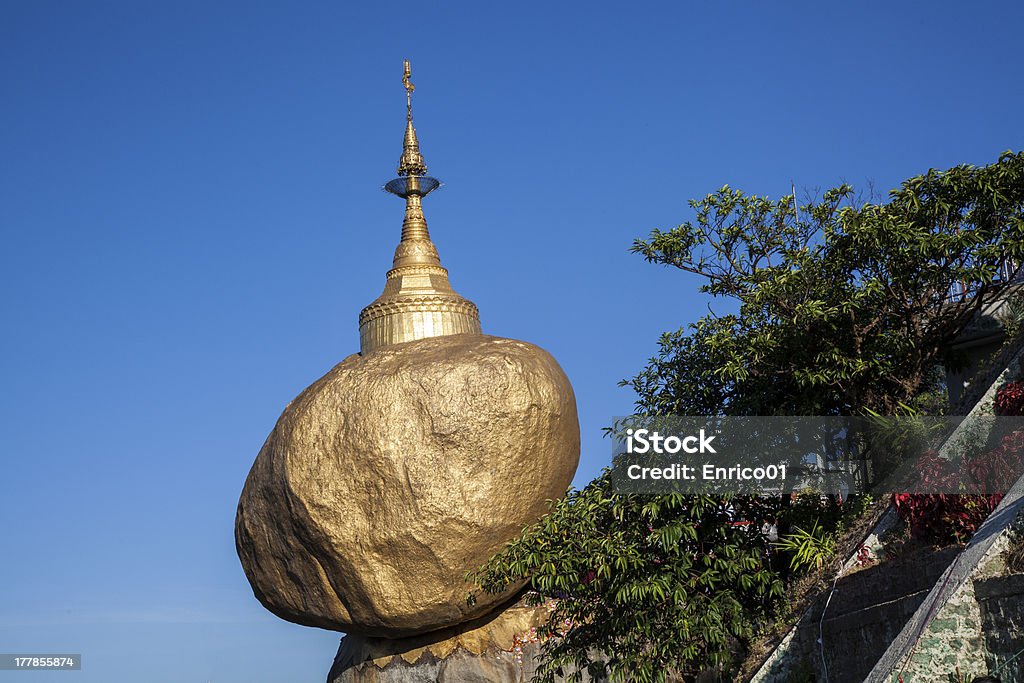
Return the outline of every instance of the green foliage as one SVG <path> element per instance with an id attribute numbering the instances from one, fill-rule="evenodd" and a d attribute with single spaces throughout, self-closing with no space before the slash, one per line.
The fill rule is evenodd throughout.
<path id="1" fill-rule="evenodd" d="M 894 407 L 889 415 L 883 415 L 868 407 L 863 410 L 867 416 L 865 433 L 862 440 L 865 448 L 864 457 L 872 461 L 876 481 L 881 481 L 894 472 L 900 464 L 940 445 L 948 430 L 948 423 L 942 420 L 932 419 L 935 415 L 901 402 Z"/>
<path id="2" fill-rule="evenodd" d="M 830 497 L 823 497 L 813 492 L 804 492 L 779 507 L 777 515 L 779 529 L 784 530 L 775 546 L 781 560 L 789 558 L 788 567 L 794 573 L 801 574 L 821 567 L 835 556 L 839 537 L 851 523 L 860 517 L 868 508 L 874 499 L 868 495 L 855 496 L 843 501 Z"/>
<path id="3" fill-rule="evenodd" d="M 748 195 L 728 187 L 691 203 L 696 218 L 666 231 L 654 230 L 646 240 L 636 240 L 632 249 L 650 262 L 673 266 L 702 279 L 701 291 L 725 301 L 728 313 L 707 315 L 686 328 L 662 336 L 659 354 L 629 383 L 639 395 L 638 408 L 646 414 L 829 415 L 860 414 L 866 407 L 888 415 L 901 403 L 911 405 L 939 387 L 935 367 L 946 359 L 947 347 L 980 308 L 998 295 L 1000 267 L 1010 262 L 1015 277 L 1024 261 L 1024 154 L 1006 153 L 988 167 L 961 166 L 908 179 L 883 203 L 857 202 L 851 188 L 843 184 L 797 210 L 793 195 L 776 200 Z M 952 302 L 946 300 L 953 286 L 968 289 L 972 295 Z"/>
<path id="4" fill-rule="evenodd" d="M 757 501 L 721 500 L 705 496 L 670 495 L 653 497 L 615 495 L 607 476 L 602 476 L 580 491 L 574 491 L 553 506 L 551 513 L 471 577 L 484 590 L 499 591 L 528 576 L 537 601 L 555 599 L 555 607 L 548 624 L 550 639 L 546 641 L 538 679 L 552 682 L 559 671 L 599 670 L 613 680 L 664 681 L 670 670 L 690 676 L 707 667 L 730 664 L 736 645 L 748 641 L 783 587 L 766 560 L 768 547 L 758 525 L 736 525 L 733 518 L 753 519 L 761 514 Z M 598 662 L 591 662 L 595 652 L 602 653 Z"/>
<path id="5" fill-rule="evenodd" d="M 810 568 L 819 569 L 834 556 L 836 548 L 836 538 L 816 522 L 808 531 L 800 527 L 795 527 L 793 532 L 780 540 L 777 544 L 778 549 L 791 554 L 790 568 L 795 571 L 799 571 Z"/>
<path id="6" fill-rule="evenodd" d="M 1011 339 L 1016 338 L 1024 328 L 1024 296 L 1017 292 L 1007 298 L 1003 309 L 999 315 L 999 321 L 1002 326 L 1007 337 Z"/>
<path id="7" fill-rule="evenodd" d="M 776 200 L 748 195 L 728 187 L 692 203 L 694 220 L 635 242 L 632 249 L 650 262 L 672 266 L 701 278 L 701 292 L 725 303 L 721 310 L 660 338 L 658 355 L 628 384 L 637 392 L 637 412 L 648 415 L 857 415 L 939 410 L 943 393 L 940 364 L 949 361 L 948 346 L 980 308 L 1000 294 L 1000 267 L 1009 262 L 1015 278 L 1024 262 L 1024 154 L 1005 153 L 990 167 L 961 166 L 908 179 L 884 203 L 860 202 L 845 184 L 798 208 L 792 195 Z M 537 601 L 553 600 L 537 678 L 550 682 L 563 673 L 581 681 L 583 670 L 615 680 L 664 681 L 670 672 L 691 681 L 699 671 L 718 666 L 722 671 L 786 601 L 780 599 L 787 567 L 821 566 L 850 510 L 819 496 L 768 499 L 670 495 L 641 497 L 614 493 L 607 474 L 555 504 L 548 516 L 530 528 L 469 577 L 482 590 L 497 593 L 527 578 Z M 784 541 L 775 549 L 761 531 L 766 522 L 778 524 Z M 948 301 L 953 285 L 969 288 L 971 296 Z"/>

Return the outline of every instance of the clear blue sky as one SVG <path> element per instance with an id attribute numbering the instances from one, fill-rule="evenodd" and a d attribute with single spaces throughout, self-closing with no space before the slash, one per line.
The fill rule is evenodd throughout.
<path id="1" fill-rule="evenodd" d="M 0 682 L 157 683 L 286 683 L 324 680 L 339 635 L 280 622 L 253 599 L 234 552 L 232 527 L 237 497 L 252 460 L 287 401 L 357 347 L 357 312 L 380 292 L 400 228 L 402 203 L 378 189 L 394 174 L 403 128 L 402 58 L 413 59 L 417 125 L 430 170 L 447 184 L 424 204 L 433 234 L 456 289 L 479 304 L 485 332 L 537 342 L 555 355 L 576 387 L 583 433 L 582 485 L 610 459 L 599 429 L 633 405 L 629 392 L 616 386 L 655 352 L 658 333 L 692 321 L 705 310 L 693 280 L 627 254 L 633 238 L 689 218 L 686 202 L 726 184 L 763 195 L 872 179 L 881 190 L 930 167 L 989 162 L 1024 143 L 1024 60 L 1019 49 L 1024 13 L 1019 2 L 411 3 L 6 0 L 0 3 L 0 279 L 3 551 L 0 560 L 0 652 L 82 652 L 86 667 L 79 673 L 0 673 Z"/>

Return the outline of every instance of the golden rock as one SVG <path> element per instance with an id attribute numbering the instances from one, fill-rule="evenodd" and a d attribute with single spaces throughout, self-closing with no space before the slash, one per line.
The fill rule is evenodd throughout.
<path id="1" fill-rule="evenodd" d="M 410 71 L 406 63 L 407 123 L 399 174 L 385 189 L 407 200 L 402 235 L 382 294 L 359 314 L 361 353 L 350 356 L 299 395 L 285 410 L 257 457 L 239 500 L 235 530 L 237 552 L 257 598 L 272 612 L 292 622 L 368 636 L 395 638 L 423 634 L 484 617 L 509 595 L 482 595 L 472 607 L 465 600 L 470 587 L 463 578 L 547 511 L 547 501 L 564 495 L 578 464 L 580 438 L 574 393 L 563 371 L 546 351 L 525 342 L 482 335 L 476 306 L 454 292 L 427 229 L 420 200 L 441 183 L 428 175 L 412 121 Z"/>
<path id="2" fill-rule="evenodd" d="M 242 493 L 236 520 L 236 547 L 257 598 L 274 614 L 297 623 L 364 635 L 402 637 L 449 627 L 484 615 L 509 596 L 484 594 L 474 606 L 467 605 L 465 573 L 483 564 L 495 551 L 546 512 L 547 500 L 562 497 L 574 474 L 579 454 L 579 430 L 574 393 L 562 370 L 548 352 L 524 342 L 479 334 L 456 334 L 383 347 L 368 355 L 351 355 L 297 397 L 284 412 L 255 461 Z"/>

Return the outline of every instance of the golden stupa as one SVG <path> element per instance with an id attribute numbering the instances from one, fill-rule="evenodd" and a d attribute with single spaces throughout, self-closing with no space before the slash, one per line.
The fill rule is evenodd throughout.
<path id="1" fill-rule="evenodd" d="M 439 181 L 426 175 L 427 168 L 421 152 L 413 122 L 411 96 L 415 88 L 410 79 L 410 64 L 405 60 L 403 81 L 407 97 L 407 116 L 403 151 L 398 164 L 398 177 L 386 184 L 384 189 L 407 200 L 400 242 L 394 253 L 393 268 L 387 272 L 384 293 L 360 312 L 359 320 L 361 352 L 365 354 L 383 346 L 430 337 L 466 333 L 482 333 L 476 305 L 454 292 L 450 284 L 447 270 L 442 266 L 436 247 L 431 241 L 422 208 L 422 198 L 441 185 Z"/>
<path id="2" fill-rule="evenodd" d="M 511 595 L 482 595 L 474 605 L 468 604 L 465 576 L 547 511 L 547 501 L 561 497 L 572 480 L 579 457 L 579 430 L 574 393 L 563 371 L 547 352 L 526 342 L 482 334 L 476 306 L 454 292 L 428 233 L 420 202 L 440 182 L 428 176 L 412 121 L 410 67 L 405 63 L 407 118 L 399 175 L 385 189 L 407 200 L 402 232 L 382 295 L 363 310 L 359 318 L 361 351 L 347 357 L 288 404 L 255 460 L 240 497 L 234 528 L 238 555 L 256 597 L 277 616 L 298 623 L 367 636 L 402 638 L 450 629 L 500 609 Z"/>

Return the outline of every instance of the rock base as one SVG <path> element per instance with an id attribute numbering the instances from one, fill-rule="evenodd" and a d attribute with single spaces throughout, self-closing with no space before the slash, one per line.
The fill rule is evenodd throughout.
<path id="1" fill-rule="evenodd" d="M 535 671 L 531 657 L 519 660 L 510 653 L 490 653 L 479 655 L 459 649 L 442 659 L 428 657 L 411 664 L 399 659 L 383 668 L 370 664 L 352 667 L 335 674 L 333 670 L 328 683 L 530 683 Z"/>
<path id="2" fill-rule="evenodd" d="M 351 636 L 343 638 L 327 683 L 529 683 L 536 670 L 536 659 L 541 647 L 535 635 L 535 628 L 547 620 L 547 607 L 530 607 L 519 603 L 490 617 L 455 628 L 415 637 L 397 639 Z M 585 683 L 592 680 L 584 675 Z"/>

